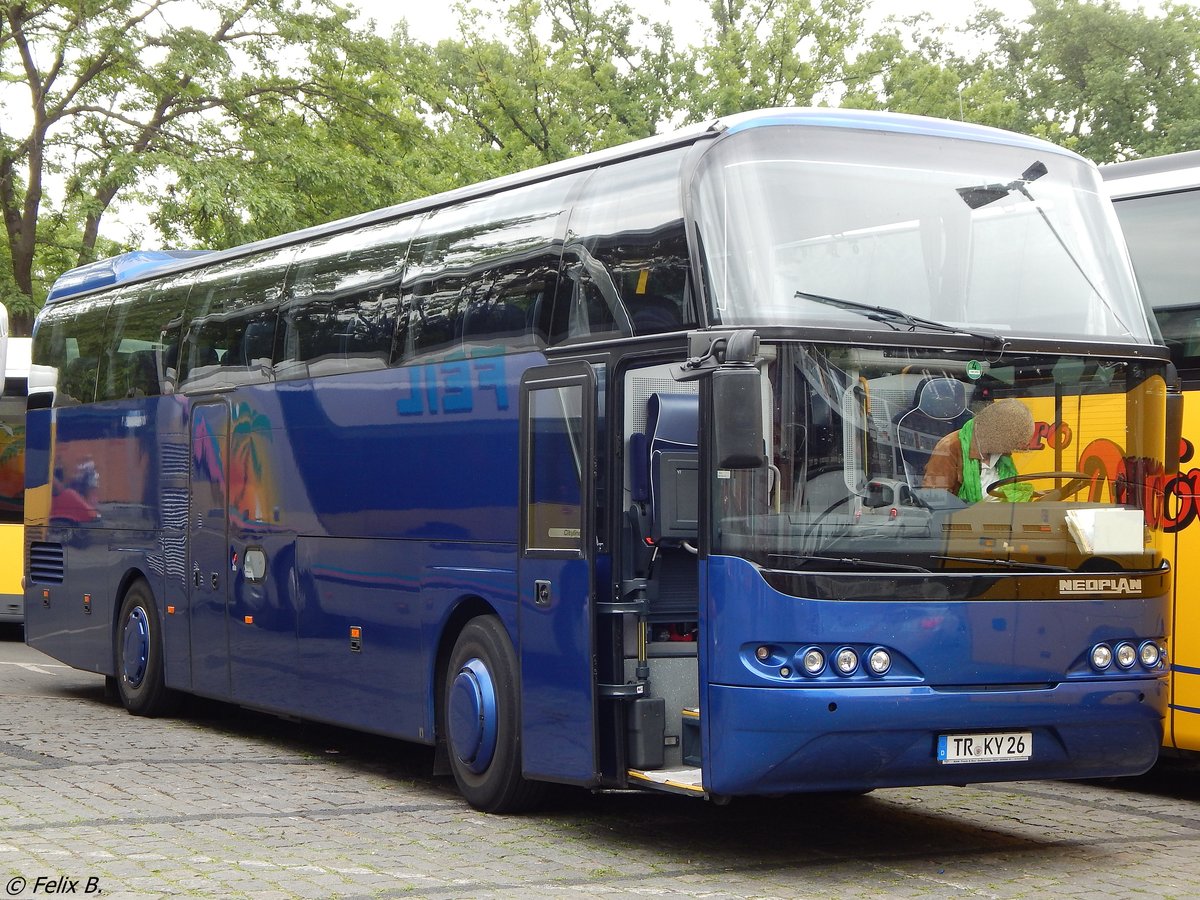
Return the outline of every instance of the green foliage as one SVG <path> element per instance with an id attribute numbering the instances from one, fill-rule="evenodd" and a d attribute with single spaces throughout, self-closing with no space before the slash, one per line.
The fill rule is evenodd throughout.
<path id="1" fill-rule="evenodd" d="M 1011 75 L 1011 94 L 1022 99 L 1031 130 L 1100 162 L 1131 156 L 1147 156 L 1196 147 L 1200 134 L 1200 13 L 1192 6 L 1171 5 L 1159 16 L 1128 10 L 1113 0 L 1032 0 L 1033 14 L 1018 26 L 1004 26 L 994 12 L 979 34 L 997 47 L 995 65 Z"/>
<path id="2" fill-rule="evenodd" d="M 1168 5 L 1154 15 L 1113 0 L 1032 0 L 1032 12 L 1019 22 L 985 6 L 961 23 L 935 23 L 927 14 L 864 33 L 865 0 L 709 0 L 707 29 L 698 47 L 678 47 L 671 25 L 636 14 L 623 0 L 486 0 L 458 4 L 459 34 L 432 47 L 412 39 L 403 23 L 388 39 L 357 31 L 348 11 L 328 0 L 0 0 L 0 297 L 26 328 L 49 282 L 65 268 L 120 249 L 100 238 L 100 223 L 113 207 L 149 210 L 135 234 L 138 243 L 227 247 L 645 137 L 675 124 L 762 107 L 831 104 L 963 119 L 1043 136 L 1100 161 L 1200 148 L 1200 12 L 1191 5 Z"/>
<path id="3" fill-rule="evenodd" d="M 1192 6 L 1170 5 L 1157 15 L 1127 8 L 1114 0 L 1032 0 L 1032 13 L 1023 21 L 1010 21 L 998 9 L 984 8 L 952 33 L 946 26 L 934 26 L 926 15 L 890 27 L 869 39 L 866 51 L 855 60 L 847 84 L 846 104 L 963 119 L 1033 134 L 1068 147 L 1098 162 L 1200 148 L 1200 13 Z M 959 46 L 972 48 L 970 56 L 952 49 L 953 37 Z"/>
<path id="4" fill-rule="evenodd" d="M 997 70 L 979 59 L 968 59 L 953 50 L 949 29 L 944 25 L 935 25 L 926 13 L 903 21 L 903 32 L 894 24 L 870 38 L 866 49 L 850 67 L 842 105 L 854 108 L 881 109 L 971 122 L 1021 131 L 1024 127 L 1023 113 L 1008 93 L 1008 80 L 999 77 Z"/>
<path id="5" fill-rule="evenodd" d="M 39 259 L 50 246 L 71 253 L 74 265 L 96 256 L 100 221 L 117 197 L 165 200 L 151 221 L 170 239 L 197 237 L 219 246 L 292 223 L 307 224 L 336 212 L 326 201 L 337 195 L 381 196 L 395 185 L 380 186 L 378 165 L 361 165 L 349 148 L 357 136 L 341 130 L 349 123 L 362 144 L 365 122 L 373 123 L 379 143 L 398 147 L 411 129 L 412 117 L 363 116 L 383 84 L 381 59 L 392 51 L 382 41 L 371 42 L 348 29 L 349 13 L 327 0 L 313 0 L 302 7 L 287 0 L 4 0 L 0 5 L 0 75 L 10 87 L 0 95 L 0 210 L 3 214 L 12 290 L 36 305 L 40 297 Z M 340 185 L 321 179 L 322 167 L 339 174 Z M 307 192 L 308 199 L 285 196 L 285 186 Z M 357 174 L 375 191 L 357 189 Z"/>
<path id="6" fill-rule="evenodd" d="M 691 119 L 696 120 L 758 108 L 814 104 L 833 99 L 846 74 L 850 51 L 860 38 L 865 0 L 711 0 L 709 9 L 714 23 L 697 55 L 697 69 L 688 86 L 687 110 Z"/>
<path id="7" fill-rule="evenodd" d="M 151 223 L 173 245 L 195 242 L 207 247 L 228 247 L 393 204 L 426 193 L 425 185 L 412 183 L 403 163 L 424 141 L 425 129 L 391 80 L 382 74 L 395 69 L 397 52 L 390 44 L 372 36 L 342 37 L 338 53 L 313 47 L 305 74 L 307 86 L 298 96 L 270 94 L 246 100 L 238 110 L 237 140 L 209 155 L 164 160 L 162 168 L 170 173 L 165 191 L 158 195 L 142 193 L 140 201 L 152 208 Z"/>
<path id="8" fill-rule="evenodd" d="M 654 134 L 673 113 L 683 67 L 676 58 L 670 30 L 633 14 L 628 6 L 618 1 L 604 7 L 590 0 L 515 0 L 509 5 L 493 0 L 485 10 L 460 6 L 460 36 L 429 49 L 407 42 L 408 63 L 398 75 L 408 89 L 421 98 L 434 123 L 435 147 L 450 164 L 438 167 L 458 184 L 558 160 Z"/>

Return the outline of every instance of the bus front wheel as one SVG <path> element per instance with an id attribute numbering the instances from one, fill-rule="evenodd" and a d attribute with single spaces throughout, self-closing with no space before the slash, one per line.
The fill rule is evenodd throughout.
<path id="1" fill-rule="evenodd" d="M 521 775 L 521 760 L 518 667 L 514 649 L 501 622 L 493 616 L 483 616 L 469 622 L 458 637 L 448 662 L 443 698 L 443 717 L 450 766 L 459 790 L 472 806 L 484 812 L 513 813 L 532 808 L 542 796 L 543 785 L 528 781 Z"/>
<path id="2" fill-rule="evenodd" d="M 178 695 L 165 686 L 162 640 L 157 612 L 152 592 L 144 581 L 139 580 L 132 584 L 125 595 L 117 622 L 114 637 L 115 683 L 121 703 L 131 714 L 152 717 L 171 714 L 177 706 Z"/>

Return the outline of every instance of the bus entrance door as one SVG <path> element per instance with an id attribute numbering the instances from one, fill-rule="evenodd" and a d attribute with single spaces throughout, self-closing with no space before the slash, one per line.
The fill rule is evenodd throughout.
<path id="1" fill-rule="evenodd" d="M 523 769 L 526 776 L 567 783 L 590 784 L 596 781 L 594 642 L 593 552 L 594 540 L 595 379 L 590 367 L 582 362 L 528 370 L 521 384 L 521 507 L 522 551 L 519 567 L 519 655 L 521 668 Z"/>
<path id="2" fill-rule="evenodd" d="M 188 538 L 189 575 L 188 579 L 191 645 L 192 685 L 195 692 L 218 698 L 229 698 L 230 688 L 228 598 L 229 546 L 228 488 L 227 471 L 230 429 L 229 406 L 223 401 L 193 406 L 190 433 L 190 472 Z"/>

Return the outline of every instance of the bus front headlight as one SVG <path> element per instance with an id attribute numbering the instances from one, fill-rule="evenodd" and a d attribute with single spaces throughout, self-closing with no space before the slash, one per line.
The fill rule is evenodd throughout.
<path id="1" fill-rule="evenodd" d="M 841 675 L 848 676 L 852 674 L 857 670 L 859 663 L 859 659 L 857 654 L 851 647 L 843 647 L 836 652 L 835 657 L 835 665 L 838 671 Z"/>

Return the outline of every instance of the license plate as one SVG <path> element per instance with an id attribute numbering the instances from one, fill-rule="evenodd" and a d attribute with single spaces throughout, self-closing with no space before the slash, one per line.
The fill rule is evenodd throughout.
<path id="1" fill-rule="evenodd" d="M 1022 761 L 1030 759 L 1032 751 L 1032 732 L 1007 732 L 1003 733 L 948 734 L 938 736 L 937 759 L 942 764 L 961 764 L 995 762 Z"/>

